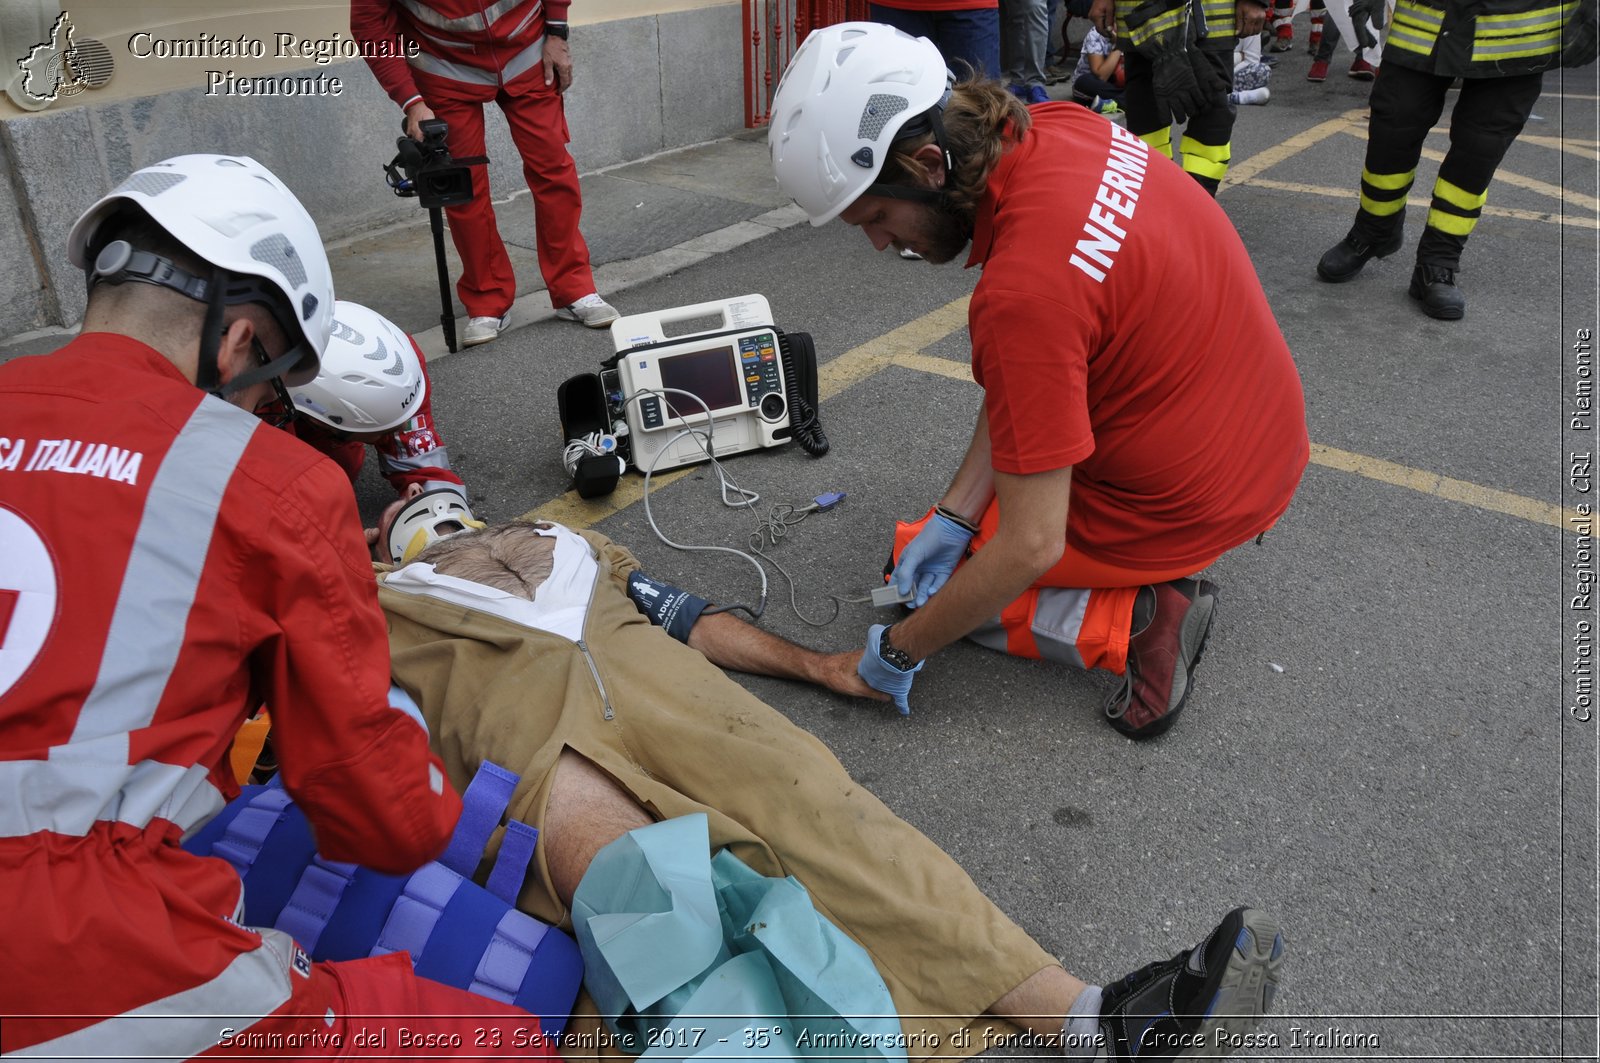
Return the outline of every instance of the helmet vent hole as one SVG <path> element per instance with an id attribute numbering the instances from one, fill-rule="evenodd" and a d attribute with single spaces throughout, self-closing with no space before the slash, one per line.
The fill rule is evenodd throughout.
<path id="1" fill-rule="evenodd" d="M 834 65 L 837 67 L 843 67 L 856 48 L 850 47 L 841 47 L 834 57 Z"/>

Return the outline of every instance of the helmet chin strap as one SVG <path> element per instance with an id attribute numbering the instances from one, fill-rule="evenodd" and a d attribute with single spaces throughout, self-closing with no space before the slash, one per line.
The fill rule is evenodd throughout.
<path id="1" fill-rule="evenodd" d="M 223 316 L 230 299 L 230 273 L 219 267 L 213 267 L 208 281 L 179 268 L 165 258 L 133 248 L 127 241 L 116 240 L 102 249 L 86 273 L 87 285 L 92 288 L 96 283 L 117 284 L 136 282 L 167 288 L 205 304 L 196 369 L 196 387 L 223 399 L 265 380 L 283 377 L 302 360 L 302 345 L 297 344 L 282 356 L 239 374 L 223 386 L 220 378 L 219 355 L 224 331 Z M 233 302 L 257 301 L 257 286 L 244 284 L 232 298 Z M 271 305 L 263 302 L 270 313 L 275 313 Z"/>
<path id="2" fill-rule="evenodd" d="M 297 348 L 270 362 L 264 362 L 257 366 L 233 377 L 225 386 L 206 388 L 211 394 L 224 399 L 258 383 L 276 378 L 280 380 L 301 360 Z"/>
<path id="3" fill-rule="evenodd" d="M 224 292 L 226 285 L 226 272 L 214 266 L 206 297 L 206 310 L 201 329 L 196 375 L 196 387 L 222 398 L 218 357 L 224 330 L 222 322 L 224 308 Z"/>

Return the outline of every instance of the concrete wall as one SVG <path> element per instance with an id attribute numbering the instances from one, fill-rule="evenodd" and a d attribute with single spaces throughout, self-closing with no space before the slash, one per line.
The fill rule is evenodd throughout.
<path id="1" fill-rule="evenodd" d="M 82 316 L 82 275 L 65 261 L 65 237 L 78 214 L 134 168 L 173 155 L 202 151 L 254 155 L 285 180 L 311 211 L 326 239 L 334 240 L 417 215 L 415 201 L 396 199 L 386 188 L 380 166 L 393 158 L 400 114 L 359 60 L 306 70 L 342 79 L 341 96 L 207 97 L 202 85 L 148 96 L 0 119 L 0 257 L 10 268 L 0 272 L 0 337 L 54 325 L 72 325 Z M 566 101 L 572 151 L 583 173 L 730 134 L 742 128 L 741 8 L 735 3 L 573 26 L 575 81 Z M 498 193 L 521 187 L 521 165 L 498 110 L 488 109 L 490 184 Z"/>

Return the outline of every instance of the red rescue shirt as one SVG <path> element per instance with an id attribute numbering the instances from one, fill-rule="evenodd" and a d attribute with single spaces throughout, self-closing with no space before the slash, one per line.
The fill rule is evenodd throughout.
<path id="1" fill-rule="evenodd" d="M 13 971 L 0 998 L 2 1013 L 66 1017 L 30 1024 L 0 1024 L 0 1050 L 9 1051 L 183 994 L 178 1009 L 246 1016 L 267 1014 L 284 1000 L 282 967 L 260 935 L 232 923 L 240 882 L 227 862 L 190 856 L 176 843 L 237 792 L 224 757 L 241 721 L 263 703 L 273 711 L 283 779 L 312 822 L 322 855 L 395 872 L 409 871 L 442 851 L 461 807 L 418 721 L 391 705 L 386 632 L 349 485 L 338 468 L 292 437 L 195 388 L 159 352 L 126 337 L 91 332 L 53 354 L 0 365 L 0 793 L 0 938 Z"/>
<path id="2" fill-rule="evenodd" d="M 1181 169 L 1115 124 L 1075 104 L 1034 106 L 1032 126 L 993 171 L 976 222 L 970 265 L 984 266 L 969 308 L 974 377 L 985 389 L 994 469 L 1012 475 L 1074 467 L 1067 531 L 1069 543 L 1088 555 L 1126 566 L 1200 566 L 1269 527 L 1285 511 L 1308 461 L 1309 449 L 1300 377 L 1242 243 L 1224 211 Z"/>

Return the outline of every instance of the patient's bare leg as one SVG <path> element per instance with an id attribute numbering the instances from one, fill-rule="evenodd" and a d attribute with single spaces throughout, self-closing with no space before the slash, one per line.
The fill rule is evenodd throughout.
<path id="1" fill-rule="evenodd" d="M 574 892 L 597 851 L 624 834 L 655 822 L 628 792 L 586 758 L 564 749 L 559 758 L 545 816 L 545 826 L 540 838 L 556 895 L 564 905 L 570 906 Z"/>
<path id="2" fill-rule="evenodd" d="M 655 821 L 620 785 L 586 758 L 564 749 L 558 761 L 540 840 L 550 870 L 553 888 L 561 902 L 570 907 L 574 893 L 596 852 L 625 833 Z M 992 1005 L 988 1013 L 1008 1019 L 1043 1035 L 1060 1035 L 1063 1017 L 1086 986 L 1056 965 L 1039 970 Z"/>
<path id="3" fill-rule="evenodd" d="M 1044 967 L 990 1006 L 989 1013 L 1012 1021 L 1040 1035 L 1059 1035 L 1062 1031 L 1064 1017 L 1086 985 L 1058 966 Z"/>

